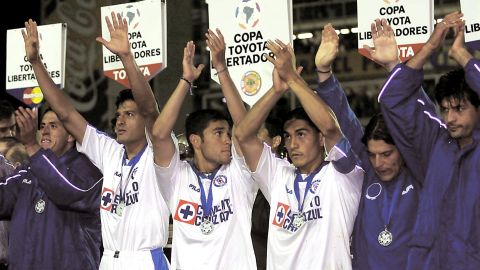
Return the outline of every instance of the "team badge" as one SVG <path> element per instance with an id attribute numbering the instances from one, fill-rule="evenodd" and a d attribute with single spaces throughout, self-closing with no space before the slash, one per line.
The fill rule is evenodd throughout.
<path id="1" fill-rule="evenodd" d="M 198 207 L 198 204 L 191 202 L 180 200 L 178 204 L 177 209 L 175 213 L 174 219 L 180 222 L 181 222 L 193 225 L 195 221 Z"/>
<path id="2" fill-rule="evenodd" d="M 374 200 L 380 195 L 382 191 L 382 187 L 380 183 L 374 183 L 369 186 L 368 187 L 366 191 L 365 197 L 370 200 Z"/>
<path id="3" fill-rule="evenodd" d="M 42 214 L 44 211 L 46 206 L 46 202 L 42 199 L 40 199 L 36 202 L 35 207 L 35 212 L 39 214 Z"/>
<path id="4" fill-rule="evenodd" d="M 314 180 L 311 185 L 310 190 L 311 193 L 315 194 L 316 191 L 319 185 L 321 180 L 317 179 L 319 180 Z"/>
<path id="5" fill-rule="evenodd" d="M 241 80 L 241 89 L 246 95 L 251 96 L 257 94 L 261 87 L 262 82 L 261 77 L 256 71 L 247 71 L 243 76 Z"/>
<path id="6" fill-rule="evenodd" d="M 282 227 L 286 217 L 289 210 L 289 206 L 285 204 L 279 202 L 276 209 L 274 218 L 272 224 L 279 227 Z"/>
<path id="7" fill-rule="evenodd" d="M 216 176 L 213 182 L 216 187 L 220 187 L 224 186 L 227 182 L 227 177 L 223 175 L 219 175 L 217 176 Z"/>
<path id="8" fill-rule="evenodd" d="M 111 190 L 107 188 L 104 188 L 102 192 L 100 208 L 107 211 L 111 211 L 112 207 L 112 203 L 114 199 L 114 192 Z"/>

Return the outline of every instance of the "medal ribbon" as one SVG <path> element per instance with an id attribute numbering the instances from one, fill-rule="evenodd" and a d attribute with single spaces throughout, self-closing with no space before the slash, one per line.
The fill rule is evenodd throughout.
<path id="1" fill-rule="evenodd" d="M 394 191 L 392 199 L 389 206 L 387 191 L 385 187 L 384 197 L 383 198 L 382 215 L 383 219 L 385 222 L 385 230 L 390 224 L 390 220 L 396 204 L 400 197 L 400 194 L 402 190 L 401 185 L 402 181 L 399 180 L 401 179 L 397 179 L 397 183 L 395 183 Z"/>
<path id="2" fill-rule="evenodd" d="M 213 200 L 213 193 L 212 188 L 213 184 L 213 180 L 217 173 L 219 169 L 219 168 L 215 169 L 212 173 L 208 174 L 207 174 L 200 172 L 193 163 L 190 163 L 190 164 L 195 174 L 196 174 L 200 190 L 200 197 L 202 206 L 204 210 L 204 212 L 203 216 L 205 217 L 209 216 L 212 208 Z M 208 194 L 208 199 L 206 196 L 205 190 L 203 185 L 201 181 L 202 177 L 204 180 L 205 178 L 210 180 L 210 184 Z"/>
<path id="3" fill-rule="evenodd" d="M 126 162 L 127 158 L 125 150 L 122 159 L 121 173 L 120 182 L 120 202 L 125 201 L 124 197 L 126 193 L 126 189 L 130 179 L 131 174 L 136 164 L 137 164 L 145 150 L 147 146 L 148 145 L 145 145 L 140 152 L 135 155 L 127 164 Z M 123 183 L 123 167 L 127 165 L 127 166 L 130 166 L 130 169 L 126 179 L 126 183 L 123 191 L 122 193 Z"/>
<path id="4" fill-rule="evenodd" d="M 297 170 L 296 172 L 296 176 L 294 182 L 294 192 L 297 202 L 299 213 L 303 213 L 304 203 L 307 196 L 307 192 L 311 187 L 313 178 L 321 169 L 326 162 L 322 162 L 322 164 L 305 178 L 306 179 L 302 179 L 302 177 L 301 173 Z M 307 182 L 305 189 L 303 199 L 301 203 L 300 201 L 299 182 Z"/>

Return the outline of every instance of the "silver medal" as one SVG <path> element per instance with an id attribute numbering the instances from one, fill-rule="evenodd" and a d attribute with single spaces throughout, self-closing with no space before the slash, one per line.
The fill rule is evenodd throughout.
<path id="1" fill-rule="evenodd" d="M 214 224 L 209 220 L 204 220 L 201 224 L 201 230 L 202 234 L 207 235 L 209 235 L 212 231 L 213 233 L 214 228 Z"/>
<path id="2" fill-rule="evenodd" d="M 44 211 L 46 206 L 46 202 L 42 199 L 40 199 L 36 202 L 35 207 L 35 212 L 39 214 L 42 214 Z"/>
<path id="3" fill-rule="evenodd" d="M 124 202 L 120 202 L 117 206 L 116 212 L 118 216 L 122 216 L 125 208 L 125 204 Z"/>
<path id="4" fill-rule="evenodd" d="M 385 247 L 389 246 L 392 242 L 393 241 L 393 237 L 392 233 L 387 230 L 387 228 L 384 229 L 386 230 L 381 231 L 378 236 L 378 241 L 380 245 Z"/>
<path id="5" fill-rule="evenodd" d="M 296 228 L 298 229 L 306 223 L 305 219 L 305 215 L 302 213 L 298 213 L 300 214 L 295 215 L 295 217 L 294 217 L 292 225 Z"/>

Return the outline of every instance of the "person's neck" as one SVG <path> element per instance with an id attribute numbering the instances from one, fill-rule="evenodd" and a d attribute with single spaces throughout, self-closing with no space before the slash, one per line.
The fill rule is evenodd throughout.
<path id="1" fill-rule="evenodd" d="M 322 163 L 323 162 L 323 158 L 320 158 L 313 161 L 308 164 L 303 165 L 305 166 L 299 167 L 298 168 L 299 172 L 302 174 L 310 174 L 316 170 Z"/>
<path id="2" fill-rule="evenodd" d="M 194 155 L 194 157 L 193 161 L 195 166 L 200 172 L 205 173 L 211 173 L 217 169 L 221 164 L 216 163 L 207 161 L 206 159 L 199 155 Z"/>
<path id="3" fill-rule="evenodd" d="M 461 149 L 462 149 L 466 146 L 472 143 L 473 142 L 473 138 L 471 136 L 469 137 L 461 138 L 457 139 L 458 144 Z"/>
<path id="4" fill-rule="evenodd" d="M 147 142 L 145 141 L 146 140 L 137 142 L 131 143 L 127 144 L 129 145 L 124 145 L 125 147 L 126 152 L 127 156 L 127 159 L 130 160 L 134 157 L 143 149 Z"/>

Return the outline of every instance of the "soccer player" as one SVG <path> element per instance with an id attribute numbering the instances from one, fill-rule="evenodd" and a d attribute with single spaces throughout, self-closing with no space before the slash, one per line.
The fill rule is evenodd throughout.
<path id="1" fill-rule="evenodd" d="M 337 117 L 340 126 L 344 134 L 350 141 L 354 150 L 359 155 L 365 172 L 364 187 L 354 230 L 352 242 L 353 269 L 406 269 L 409 246 L 415 222 L 420 190 L 419 180 L 415 179 L 415 173 L 411 171 L 404 165 L 407 161 L 412 167 L 418 163 L 413 159 L 404 160 L 389 131 L 380 113 L 371 118 L 364 131 L 359 121 L 350 107 L 346 96 L 340 84 L 332 73 L 332 64 L 338 52 L 339 38 L 331 24 L 327 24 L 322 32 L 322 39 L 315 59 L 318 75 L 319 84 L 317 92 L 320 96 L 332 109 Z M 378 55 L 375 60 L 391 70 L 398 62 L 396 58 L 392 63 L 384 63 Z M 382 37 L 373 36 L 376 50 L 381 52 Z"/>
<path id="2" fill-rule="evenodd" d="M 101 227 L 99 216 L 98 203 L 100 196 L 102 177 L 101 172 L 83 155 L 76 151 L 74 138 L 68 133 L 53 111 L 47 111 L 43 116 L 40 127 L 40 144 L 36 142 L 37 113 L 29 109 L 20 108 L 16 113 L 16 118 L 19 128 L 19 138 L 25 146 L 30 159 L 28 166 L 20 166 L 11 174 L 0 179 L 0 219 L 11 219 L 9 242 L 9 269 L 98 269 L 100 259 Z"/>
<path id="3" fill-rule="evenodd" d="M 183 102 L 193 82 L 200 74 L 203 64 L 197 68 L 193 67 L 194 45 L 190 40 L 184 50 L 183 67 L 183 75 L 154 125 L 152 142 L 154 146 L 156 170 L 162 188 L 162 192 L 172 213 L 173 219 L 172 269 L 256 269 L 254 253 L 250 236 L 252 205 L 258 188 L 245 166 L 241 153 L 237 152 L 230 136 L 230 126 L 225 115 L 215 110 L 202 110 L 191 113 L 186 120 L 186 135 L 194 155 L 192 162 L 182 161 L 171 137 L 171 133 Z M 212 65 L 216 69 L 227 105 L 235 126 L 247 112 L 230 76 L 225 61 L 225 44 L 223 36 L 218 29 L 216 34 L 210 30 L 207 34 L 207 41 L 212 57 Z"/>
<path id="4" fill-rule="evenodd" d="M 442 22 L 437 24 L 433 33 L 422 49 L 407 64 L 398 64 L 392 71 L 378 97 L 386 121 L 394 139 L 409 142 L 410 146 L 423 161 L 417 165 L 426 169 L 425 178 L 410 251 L 407 269 L 480 269 L 480 217 L 480 187 L 478 167 L 480 159 L 478 144 L 479 133 L 478 126 L 480 82 L 480 61 L 474 59 L 464 46 L 464 26 L 461 13 L 456 12 L 446 15 Z M 448 73 L 441 78 L 435 89 L 435 98 L 440 108 L 442 121 L 424 109 L 424 100 L 417 98 L 423 78 L 422 67 L 433 51 L 440 46 L 447 32 L 452 28 L 456 30 L 456 36 L 448 54 L 463 68 L 463 72 L 455 71 Z M 388 53 L 392 59 L 398 59 L 396 42 L 391 28 L 384 20 L 375 31 L 377 35 L 385 36 L 391 49 Z"/>
<path id="5" fill-rule="evenodd" d="M 142 116 L 131 92 L 139 90 L 152 91 L 135 62 L 128 39 L 127 21 L 112 12 L 111 19 L 106 18 L 111 40 L 107 41 L 102 38 L 96 39 L 120 57 L 128 77 L 132 90 L 125 90 L 120 93 L 117 99 L 116 141 L 88 124 L 86 120 L 77 112 L 66 95 L 57 88 L 49 76 L 38 54 L 38 37 L 36 23 L 30 20 L 25 25 L 27 30 L 24 34 L 27 58 L 31 63 L 40 86 L 46 99 L 69 131 L 77 141 L 77 148 L 88 156 L 104 175 L 100 204 L 100 211 L 104 252 L 99 269 L 168 269 L 168 263 L 162 251 L 168 240 L 168 209 L 162 196 L 154 173 L 152 148 L 147 141 L 145 130 L 155 118 Z"/>
<path id="6" fill-rule="evenodd" d="M 267 47 L 274 53 L 276 58 L 267 57 L 275 66 L 273 77 L 274 85 L 254 106 L 234 132 L 238 140 L 248 166 L 271 206 L 268 242 L 267 269 L 351 269 L 350 247 L 350 237 L 358 207 L 364 171 L 357 164 L 357 160 L 347 139 L 343 136 L 333 113 L 330 109 L 308 86 L 294 69 L 293 49 L 277 39 L 276 43 L 268 42 Z M 291 111 L 285 118 L 283 126 L 285 145 L 294 166 L 285 166 L 285 161 L 272 154 L 269 147 L 261 142 L 256 135 L 263 122 L 274 105 L 289 87 L 297 96 L 304 108 Z"/>

